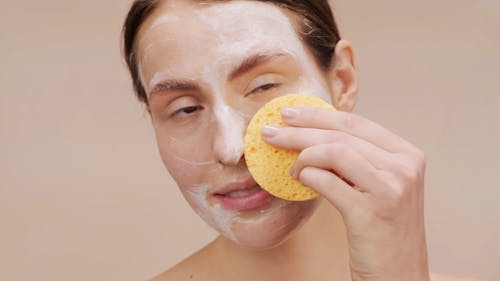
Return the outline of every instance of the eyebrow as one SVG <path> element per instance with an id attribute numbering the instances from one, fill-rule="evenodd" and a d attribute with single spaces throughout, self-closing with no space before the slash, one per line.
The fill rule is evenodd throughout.
<path id="1" fill-rule="evenodd" d="M 150 92 L 150 95 L 155 94 L 157 94 L 164 91 L 196 91 L 200 89 L 198 85 L 192 81 L 191 80 L 173 79 L 166 79 L 168 80 L 164 80 L 157 82 L 159 83 L 155 83 Z"/>
<path id="2" fill-rule="evenodd" d="M 279 57 L 285 56 L 285 54 L 281 53 L 276 53 L 264 54 L 260 53 L 262 54 L 255 54 L 249 57 L 242 62 L 231 71 L 229 75 L 229 80 L 232 80 L 244 74 L 245 73 L 250 71 L 256 67 L 262 64 L 273 60 Z"/>
<path id="3" fill-rule="evenodd" d="M 261 53 L 252 55 L 244 60 L 234 68 L 230 72 L 228 80 L 230 81 L 250 71 L 260 65 L 268 62 L 280 57 L 287 56 L 282 53 Z M 166 91 L 199 91 L 200 87 L 196 83 L 191 80 L 179 79 L 166 79 L 158 82 L 153 85 L 149 95 L 157 94 Z"/>

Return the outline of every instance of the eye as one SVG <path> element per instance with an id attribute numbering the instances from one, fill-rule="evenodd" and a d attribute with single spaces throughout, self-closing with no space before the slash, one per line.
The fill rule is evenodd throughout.
<path id="1" fill-rule="evenodd" d="M 251 95 L 256 94 L 265 93 L 281 86 L 286 81 L 282 75 L 275 73 L 266 73 L 256 77 L 250 82 L 246 88 L 245 93 L 245 97 Z"/>
<path id="2" fill-rule="evenodd" d="M 193 106 L 189 106 L 181 108 L 175 111 L 172 115 L 172 117 L 177 118 L 185 118 L 203 109 L 203 107 L 199 105 L 195 105 Z"/>
<path id="3" fill-rule="evenodd" d="M 264 84 L 253 89 L 248 93 L 246 94 L 248 95 L 252 94 L 256 94 L 264 92 L 278 87 L 282 84 L 276 83 L 266 83 L 268 84 Z"/>

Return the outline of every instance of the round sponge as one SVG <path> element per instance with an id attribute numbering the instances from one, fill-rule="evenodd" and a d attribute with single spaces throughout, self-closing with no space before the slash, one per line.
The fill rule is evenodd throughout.
<path id="1" fill-rule="evenodd" d="M 261 137 L 261 129 L 263 125 L 273 124 L 286 125 L 281 118 L 281 111 L 282 107 L 295 106 L 311 106 L 334 109 L 333 106 L 316 97 L 295 94 L 277 97 L 266 104 L 254 115 L 247 128 L 244 140 L 245 148 L 244 152 L 246 164 L 252 176 L 260 186 L 274 196 L 287 200 L 294 201 L 302 201 L 312 199 L 318 196 L 317 192 L 310 188 L 303 185 L 298 181 L 293 179 L 289 174 L 289 170 L 298 158 L 299 151 L 296 151 L 275 147 L 263 141 Z"/>

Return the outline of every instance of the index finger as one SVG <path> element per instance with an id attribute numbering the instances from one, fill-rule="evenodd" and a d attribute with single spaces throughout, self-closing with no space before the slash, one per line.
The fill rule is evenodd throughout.
<path id="1" fill-rule="evenodd" d="M 327 130 L 339 130 L 365 140 L 389 152 L 397 153 L 416 150 L 412 144 L 385 128 L 372 121 L 352 113 L 321 108 L 313 107 L 286 107 L 282 109 L 282 118 L 284 122 L 291 126 L 322 129 Z"/>

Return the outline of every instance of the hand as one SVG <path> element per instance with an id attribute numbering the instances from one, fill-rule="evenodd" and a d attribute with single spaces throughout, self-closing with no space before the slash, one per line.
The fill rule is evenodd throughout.
<path id="1" fill-rule="evenodd" d="M 351 275 L 354 281 L 408 281 L 412 280 L 429 281 L 423 210 L 425 159 L 423 153 L 408 142 L 373 122 L 352 113 L 309 107 L 284 108 L 282 115 L 287 127 L 272 126 L 263 128 L 263 139 L 269 143 L 276 146 L 301 151 L 296 162 L 290 171 L 293 177 L 317 191 L 339 210 L 346 225 L 350 256 Z"/>

